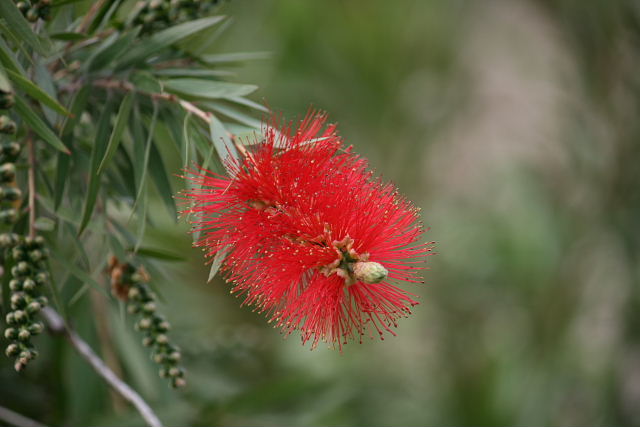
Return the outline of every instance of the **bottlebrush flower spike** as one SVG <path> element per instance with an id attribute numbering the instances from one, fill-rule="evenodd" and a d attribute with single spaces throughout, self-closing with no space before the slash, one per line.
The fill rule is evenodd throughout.
<path id="1" fill-rule="evenodd" d="M 288 335 L 297 328 L 301 331 L 303 343 L 311 340 L 313 349 L 321 340 L 341 347 L 350 339 L 362 339 L 368 329 L 383 337 L 384 331 L 392 332 L 399 318 L 406 317 L 417 303 L 409 293 L 393 285 L 390 281 L 422 282 L 418 274 L 432 244 L 417 244 L 423 230 L 416 207 L 399 194 L 394 185 L 384 182 L 366 170 L 366 161 L 343 147 L 334 125 L 325 126 L 326 114 L 310 112 L 294 131 L 290 125 L 278 126 L 275 117 L 241 160 L 227 160 L 228 178 L 208 171 L 191 171 L 187 178 L 195 185 L 181 197 L 191 206 L 182 213 L 190 213 L 194 230 L 201 231 L 201 239 L 196 243 L 210 258 L 221 252 L 227 255 L 220 269 L 233 285 L 232 291 L 244 297 L 244 304 L 252 304 Z"/>

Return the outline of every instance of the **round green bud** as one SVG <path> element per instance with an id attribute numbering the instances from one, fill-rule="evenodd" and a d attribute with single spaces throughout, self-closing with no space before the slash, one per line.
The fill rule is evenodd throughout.
<path id="1" fill-rule="evenodd" d="M 11 280 L 9 283 L 9 287 L 12 292 L 17 292 L 23 290 L 23 284 L 20 280 L 16 279 L 11 279 Z"/>
<path id="2" fill-rule="evenodd" d="M 11 305 L 14 310 L 25 307 L 27 303 L 23 293 L 21 292 L 17 292 L 19 293 L 15 293 L 11 296 L 10 301 Z"/>
<path id="3" fill-rule="evenodd" d="M 12 208 L 7 208 L 9 209 L 4 209 L 0 211 L 0 222 L 4 223 L 5 224 L 10 224 L 15 223 L 18 217 L 18 214 L 16 210 Z"/>
<path id="4" fill-rule="evenodd" d="M 22 274 L 26 274 L 30 272 L 30 264 L 24 261 L 21 261 L 16 264 L 16 265 L 18 272 Z"/>
<path id="5" fill-rule="evenodd" d="M 20 152 L 20 148 L 21 148 L 19 144 L 15 142 L 7 142 L 9 143 L 4 143 L 0 145 L 0 154 L 11 158 L 15 158 Z"/>
<path id="6" fill-rule="evenodd" d="M 143 312 L 150 314 L 154 313 L 156 310 L 156 304 L 153 302 L 147 302 L 149 303 L 145 303 L 142 307 Z"/>
<path id="7" fill-rule="evenodd" d="M 162 353 L 155 353 L 153 357 L 154 362 L 158 364 L 162 364 L 165 360 L 166 358 L 166 354 Z"/>
<path id="8" fill-rule="evenodd" d="M 163 367 L 159 369 L 159 376 L 162 378 L 167 378 L 169 376 L 168 369 L 164 367 Z"/>
<path id="9" fill-rule="evenodd" d="M 25 252 L 22 248 L 16 247 L 14 247 L 11 251 L 11 255 L 13 259 L 18 260 L 24 260 L 25 256 Z"/>
<path id="10" fill-rule="evenodd" d="M 5 338 L 11 340 L 15 340 L 18 336 L 18 332 L 16 328 L 14 328 L 10 327 L 10 328 L 5 329 L 4 334 Z"/>
<path id="11" fill-rule="evenodd" d="M 0 109 L 8 109 L 12 107 L 14 105 L 15 101 L 14 95 L 12 92 L 8 92 L 1 90 L 0 91 Z"/>
<path id="12" fill-rule="evenodd" d="M 366 262 L 358 261 L 353 266 L 353 270 L 356 280 L 360 281 L 364 283 L 369 284 L 379 283 L 385 279 L 388 275 L 388 271 L 385 267 L 380 264 L 376 262 Z"/>
<path id="13" fill-rule="evenodd" d="M 173 351 L 167 357 L 170 362 L 176 363 L 180 361 L 181 359 L 181 353 L 178 351 Z"/>
<path id="14" fill-rule="evenodd" d="M 134 300 L 138 299 L 140 297 L 140 293 L 139 289 L 135 287 L 131 287 L 128 292 L 128 298 Z"/>
<path id="15" fill-rule="evenodd" d="M 20 328 L 18 332 L 18 339 L 22 341 L 28 341 L 31 336 L 31 334 L 28 329 L 24 328 Z"/>
<path id="16" fill-rule="evenodd" d="M 35 314 L 39 312 L 42 308 L 41 304 L 40 303 L 36 301 L 33 301 L 27 305 L 26 310 L 29 314 Z"/>
<path id="17" fill-rule="evenodd" d="M 44 296 L 39 296 L 36 300 L 41 306 L 42 307 L 46 306 L 48 303 L 48 299 Z"/>
<path id="18" fill-rule="evenodd" d="M 48 275 L 46 272 L 42 271 L 40 272 L 38 272 L 34 277 L 35 280 L 38 285 L 45 285 L 48 279 Z"/>
<path id="19" fill-rule="evenodd" d="M 22 310 L 16 310 L 9 314 L 13 314 L 14 319 L 16 324 L 23 323 L 26 319 L 27 321 L 28 316 L 26 312 Z"/>
<path id="20" fill-rule="evenodd" d="M 29 324 L 28 331 L 33 335 L 37 335 L 41 333 L 44 329 L 44 325 L 40 322 L 35 322 L 30 325 Z"/>
<path id="21" fill-rule="evenodd" d="M 10 312 L 6 315 L 5 319 L 7 324 L 10 325 L 16 325 L 18 322 L 15 317 L 15 312 Z"/>
<path id="22" fill-rule="evenodd" d="M 44 259 L 44 255 L 42 251 L 38 249 L 36 249 L 29 252 L 29 257 L 33 262 L 37 262 L 43 259 Z"/>
<path id="23" fill-rule="evenodd" d="M 13 233 L 3 233 L 1 234 L 0 235 L 0 247 L 7 247 L 12 246 L 16 244 L 19 238 L 17 234 Z"/>
<path id="24" fill-rule="evenodd" d="M 147 336 L 142 339 L 142 345 L 145 347 L 149 347 L 154 344 L 155 340 L 154 341 L 153 337 Z"/>
<path id="25" fill-rule="evenodd" d="M 140 309 L 138 305 L 136 304 L 128 304 L 127 309 L 128 313 L 132 314 L 136 314 L 140 312 Z"/>
<path id="26" fill-rule="evenodd" d="M 139 330 L 147 330 L 151 328 L 152 323 L 151 319 L 145 317 L 145 318 L 140 319 L 136 324 L 136 328 Z"/>
<path id="27" fill-rule="evenodd" d="M 7 116 L 6 115 L 2 115 L 1 117 L 0 115 L 0 133 L 8 134 L 12 134 L 16 133 L 17 129 L 16 123 Z"/>
<path id="28" fill-rule="evenodd" d="M 19 345 L 15 343 L 10 343 L 7 347 L 5 351 L 6 356 L 8 357 L 12 357 L 16 356 L 20 353 L 20 349 Z"/>
<path id="29" fill-rule="evenodd" d="M 30 5 L 28 2 L 24 1 L 18 1 L 16 4 L 16 6 L 24 16 L 26 13 L 30 7 Z"/>
<path id="30" fill-rule="evenodd" d="M 29 9 L 25 15 L 25 18 L 30 22 L 36 22 L 39 17 L 39 13 L 37 9 L 38 8 L 33 7 Z"/>
<path id="31" fill-rule="evenodd" d="M 176 378 L 172 378 L 172 380 L 171 384 L 173 388 L 182 388 L 186 386 L 186 380 L 182 377 L 174 377 Z"/>
<path id="32" fill-rule="evenodd" d="M 30 292 L 36 289 L 37 285 L 37 284 L 33 279 L 29 278 L 28 278 L 24 280 L 22 284 L 24 290 Z"/>
<path id="33" fill-rule="evenodd" d="M 167 344 L 168 342 L 168 337 L 164 334 L 158 334 L 156 337 L 156 342 L 161 345 Z"/>
<path id="34" fill-rule="evenodd" d="M 165 320 L 166 321 L 162 321 L 156 325 L 156 330 L 159 332 L 166 332 L 170 330 L 170 324 L 169 322 Z"/>

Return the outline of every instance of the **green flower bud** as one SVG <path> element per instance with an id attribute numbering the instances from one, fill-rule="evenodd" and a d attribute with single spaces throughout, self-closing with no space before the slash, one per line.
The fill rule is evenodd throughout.
<path id="1" fill-rule="evenodd" d="M 26 301 L 24 295 L 24 293 L 20 292 L 19 293 L 15 293 L 11 296 L 10 300 L 12 308 L 15 310 L 22 308 L 26 306 Z"/>
<path id="2" fill-rule="evenodd" d="M 158 364 L 162 364 L 165 360 L 167 356 L 163 353 L 156 353 L 153 357 L 154 362 Z"/>
<path id="3" fill-rule="evenodd" d="M 35 314 L 39 312 L 42 308 L 41 304 L 35 300 L 27 305 L 26 310 L 29 314 Z"/>
<path id="4" fill-rule="evenodd" d="M 151 319 L 145 317 L 145 318 L 140 319 L 136 324 L 136 328 L 139 330 L 147 330 L 151 328 L 152 323 Z"/>
<path id="5" fill-rule="evenodd" d="M 14 312 L 10 312 L 6 315 L 5 319 L 7 324 L 10 325 L 14 325 L 18 323 L 15 317 L 15 313 Z"/>
<path id="6" fill-rule="evenodd" d="M 168 356 L 168 360 L 171 362 L 176 363 L 180 361 L 181 359 L 181 353 L 178 351 L 172 351 Z"/>
<path id="7" fill-rule="evenodd" d="M 37 262 L 43 259 L 44 259 L 44 255 L 42 251 L 38 249 L 36 249 L 29 252 L 29 257 L 33 262 Z"/>
<path id="8" fill-rule="evenodd" d="M 168 343 L 168 338 L 166 335 L 162 334 L 158 334 L 155 339 L 158 344 L 163 345 Z"/>
<path id="9" fill-rule="evenodd" d="M 38 8 L 33 7 L 32 8 L 28 10 L 25 16 L 26 19 L 30 22 L 36 22 L 39 17 L 39 13 L 37 9 Z"/>
<path id="10" fill-rule="evenodd" d="M 186 380 L 182 377 L 174 377 L 176 378 L 172 378 L 172 380 L 171 384 L 173 388 L 182 388 L 186 386 Z"/>
<path id="11" fill-rule="evenodd" d="M 31 334 L 28 329 L 24 328 L 20 328 L 18 332 L 18 339 L 22 341 L 28 341 L 31 336 Z"/>
<path id="12" fill-rule="evenodd" d="M 4 209 L 0 211 L 0 222 L 6 224 L 11 224 L 15 222 L 16 222 L 18 215 L 16 210 L 12 208 L 7 208 L 9 209 Z"/>
<path id="13" fill-rule="evenodd" d="M 153 337 L 147 336 L 148 337 L 144 337 L 142 341 L 142 345 L 145 347 L 149 347 L 154 344 L 155 340 L 154 341 Z"/>
<path id="14" fill-rule="evenodd" d="M 2 115 L 1 117 L 0 115 L 0 133 L 10 134 L 14 134 L 17 130 L 17 128 L 16 123 L 7 116 L 6 115 Z"/>
<path id="15" fill-rule="evenodd" d="M 48 303 L 48 299 L 44 296 L 39 296 L 36 300 L 41 306 L 42 307 L 46 306 Z"/>
<path id="16" fill-rule="evenodd" d="M 162 321 L 156 325 L 156 328 L 158 332 L 165 332 L 169 331 L 170 327 L 170 323 L 167 321 Z"/>
<path id="17" fill-rule="evenodd" d="M 39 285 L 45 285 L 48 279 L 48 275 L 46 272 L 42 271 L 40 272 L 39 272 L 34 276 L 35 282 Z"/>
<path id="18" fill-rule="evenodd" d="M 24 280 L 22 284 L 24 290 L 30 292 L 31 292 L 36 289 L 37 285 L 37 283 L 33 280 L 30 278 L 28 278 Z"/>
<path id="19" fill-rule="evenodd" d="M 9 283 L 9 287 L 12 292 L 17 292 L 23 290 L 23 284 L 20 280 L 16 279 L 11 279 L 11 280 Z"/>
<path id="20" fill-rule="evenodd" d="M 139 289 L 135 287 L 131 287 L 128 292 L 128 297 L 129 299 L 134 300 L 138 299 L 140 297 L 140 293 Z"/>
<path id="21" fill-rule="evenodd" d="M 0 247 L 7 247 L 15 245 L 19 239 L 17 234 L 13 233 L 4 233 L 0 234 Z"/>
<path id="22" fill-rule="evenodd" d="M 20 352 L 20 348 L 18 344 L 12 343 L 7 346 L 5 353 L 7 357 L 12 357 L 17 356 Z"/>
<path id="23" fill-rule="evenodd" d="M 153 302 L 149 302 L 145 304 L 142 307 L 143 312 L 150 314 L 154 313 L 156 310 L 156 304 Z"/>
<path id="24" fill-rule="evenodd" d="M 30 272 L 30 267 L 28 263 L 24 261 L 21 261 L 16 264 L 17 270 L 20 274 L 26 274 Z"/>
<path id="25" fill-rule="evenodd" d="M 26 319 L 27 321 L 28 316 L 26 312 L 22 310 L 16 310 L 13 312 L 8 314 L 13 314 L 14 320 L 16 324 L 23 323 Z M 8 319 L 7 318 L 7 323 L 9 323 Z"/>
<path id="26" fill-rule="evenodd" d="M 15 101 L 14 95 L 12 92 L 8 92 L 1 90 L 0 91 L 0 109 L 8 109 L 12 107 L 14 105 Z"/>
<path id="27" fill-rule="evenodd" d="M 30 5 L 28 2 L 24 1 L 18 1 L 16 4 L 16 6 L 24 16 L 26 13 L 30 7 Z"/>
<path id="28" fill-rule="evenodd" d="M 168 369 L 163 367 L 159 369 L 159 376 L 162 378 L 167 378 L 169 376 Z"/>
<path id="29" fill-rule="evenodd" d="M 128 313 L 132 314 L 136 314 L 140 312 L 140 309 L 138 305 L 136 304 L 128 304 L 127 309 Z"/>
<path id="30" fill-rule="evenodd" d="M 364 283 L 369 284 L 379 283 L 385 279 L 388 275 L 388 271 L 385 267 L 380 264 L 376 262 L 366 262 L 358 261 L 353 266 L 353 270 L 356 280 L 360 281 Z"/>
<path id="31" fill-rule="evenodd" d="M 24 260 L 25 256 L 26 255 L 24 250 L 23 249 L 18 247 L 14 247 L 11 251 L 11 255 L 13 259 L 18 260 Z"/>
<path id="32" fill-rule="evenodd" d="M 18 337 L 18 333 L 17 329 L 11 327 L 6 329 L 5 328 L 4 334 L 5 338 L 10 340 L 14 340 Z"/>
<path id="33" fill-rule="evenodd" d="M 0 154 L 7 157 L 11 158 L 15 158 L 20 152 L 20 148 L 21 148 L 19 144 L 15 142 L 7 142 L 9 143 L 4 143 L 0 145 Z"/>
<path id="34" fill-rule="evenodd" d="M 36 322 L 29 325 L 28 330 L 32 335 L 37 335 L 41 333 L 44 329 L 44 325 L 40 322 Z"/>

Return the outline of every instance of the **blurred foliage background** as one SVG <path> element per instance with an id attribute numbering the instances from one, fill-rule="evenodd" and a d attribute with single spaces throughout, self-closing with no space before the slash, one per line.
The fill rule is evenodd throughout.
<path id="1" fill-rule="evenodd" d="M 347 345 L 343 353 L 320 347 L 312 352 L 293 336 L 285 340 L 259 315 L 240 305 L 222 281 L 207 285 L 207 270 L 182 221 L 177 227 L 163 209 L 158 209 L 145 243 L 184 254 L 185 260 L 169 263 L 164 276 L 153 276 L 189 371 L 189 388 L 176 392 L 166 388 L 116 305 L 106 307 L 119 364 L 168 425 L 175 425 L 640 425 L 640 300 L 640 3 L 633 0 L 493 0 L 477 2 L 442 0 L 262 0 L 232 0 L 222 10 L 235 21 L 215 51 L 270 51 L 271 58 L 247 63 L 237 69 L 237 79 L 261 86 L 254 98 L 290 118 L 300 117 L 310 105 L 327 110 L 346 140 L 423 209 L 424 221 L 431 228 L 425 239 L 437 241 L 437 255 L 428 259 L 427 284 L 410 289 L 422 298 L 412 317 L 400 323 L 397 338 Z M 4 405 L 53 425 L 133 425 L 141 419 L 108 391 L 99 378 L 58 339 L 43 337 L 38 339 L 42 355 L 25 374 L 16 375 L 4 358 L 0 364 L 0 398 Z M 77 329 L 98 349 L 101 343 L 91 323 L 80 319 L 94 317 L 89 294 L 73 307 Z"/>

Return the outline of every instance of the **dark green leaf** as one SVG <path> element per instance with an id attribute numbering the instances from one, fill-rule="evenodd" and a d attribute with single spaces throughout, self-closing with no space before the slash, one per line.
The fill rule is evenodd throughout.
<path id="1" fill-rule="evenodd" d="M 16 101 L 15 106 L 16 110 L 27 125 L 44 140 L 55 148 L 67 154 L 70 154 L 69 150 L 50 128 L 36 113 L 32 111 L 25 100 L 21 96 L 16 96 Z"/>
<path id="2" fill-rule="evenodd" d="M 210 283 L 217 273 L 222 265 L 227 256 L 229 252 L 229 248 L 225 247 L 218 251 L 215 255 L 213 259 L 208 277 L 207 282 Z"/>
<path id="3" fill-rule="evenodd" d="M 123 35 L 119 38 L 117 38 L 118 34 L 114 34 L 105 40 L 94 52 L 87 60 L 84 65 L 89 72 L 103 69 L 129 50 L 133 42 L 138 35 L 139 29 L 135 30 Z"/>
<path id="4" fill-rule="evenodd" d="M 11 51 L 2 38 L 0 38 L 0 63 L 4 66 L 6 70 L 9 70 L 25 75 L 25 72 L 15 59 Z"/>
<path id="5" fill-rule="evenodd" d="M 225 82 L 200 79 L 184 78 L 179 79 L 165 80 L 164 84 L 167 91 L 191 96 L 201 98 L 208 98 L 212 99 L 242 96 L 247 95 L 255 91 L 258 87 L 254 85 L 241 84 Z"/>
<path id="6" fill-rule="evenodd" d="M 50 35 L 50 38 L 63 41 L 77 41 L 84 40 L 90 36 L 87 35 L 82 33 L 74 32 L 61 32 L 59 33 L 55 33 Z"/>
<path id="7" fill-rule="evenodd" d="M 3 29 L 9 32 L 9 36 L 18 40 L 22 40 L 34 50 L 41 55 L 45 56 L 51 52 L 51 47 L 48 40 L 41 39 L 38 35 L 34 33 L 28 21 L 23 16 L 16 6 L 13 1 L 5 0 L 0 0 L 0 17 L 6 24 Z"/>
<path id="8" fill-rule="evenodd" d="M 156 248 L 144 247 L 140 247 L 137 252 L 137 254 L 143 256 L 161 260 L 170 261 L 183 261 L 187 259 L 183 256 L 163 249 Z"/>
<path id="9" fill-rule="evenodd" d="M 210 122 L 210 133 L 212 142 L 223 165 L 226 165 L 226 161 L 229 156 L 232 156 L 238 160 L 238 154 L 232 142 L 230 135 L 221 122 L 213 115 Z"/>
<path id="10" fill-rule="evenodd" d="M 247 61 L 268 59 L 272 57 L 272 54 L 269 52 L 233 52 L 235 53 L 215 54 L 209 54 L 198 56 L 202 61 L 209 64 L 232 63 L 246 62 Z"/>
<path id="11" fill-rule="evenodd" d="M 56 100 L 35 84 L 21 75 L 11 70 L 7 70 L 8 75 L 14 83 L 30 96 L 59 113 L 66 115 L 70 115 L 70 112 Z"/>
<path id="12" fill-rule="evenodd" d="M 167 171 L 159 151 L 155 144 L 152 143 L 149 161 L 150 163 L 150 175 L 169 213 L 174 220 L 177 220 L 177 210 L 173 196 L 173 192 L 171 186 L 170 181 L 167 175 Z"/>
<path id="13" fill-rule="evenodd" d="M 157 52 L 194 34 L 218 23 L 224 19 L 222 15 L 205 18 L 191 21 L 180 24 L 159 32 L 132 48 L 121 60 L 118 69 L 126 68 L 137 62 L 143 61 Z"/>
<path id="14" fill-rule="evenodd" d="M 111 120 L 111 116 L 113 109 L 113 103 L 109 101 L 100 117 L 96 128 L 94 144 L 92 148 L 89 172 L 89 185 L 83 211 L 83 215 L 78 233 L 81 234 L 87 225 L 92 215 L 96 202 L 101 180 L 101 175 L 98 170 L 100 160 L 104 157 L 110 133 Z"/>
<path id="15" fill-rule="evenodd" d="M 108 164 L 115 153 L 120 143 L 124 129 L 130 118 L 131 109 L 134 95 L 131 92 L 126 95 L 121 104 L 117 114 L 114 127 L 108 142 L 107 148 L 98 168 L 98 174 L 102 173 L 104 169 Z"/>
<path id="16" fill-rule="evenodd" d="M 229 71 L 221 70 L 199 69 L 181 69 L 167 68 L 165 69 L 154 70 L 153 74 L 160 77 L 225 77 L 234 75 L 235 73 Z"/>

